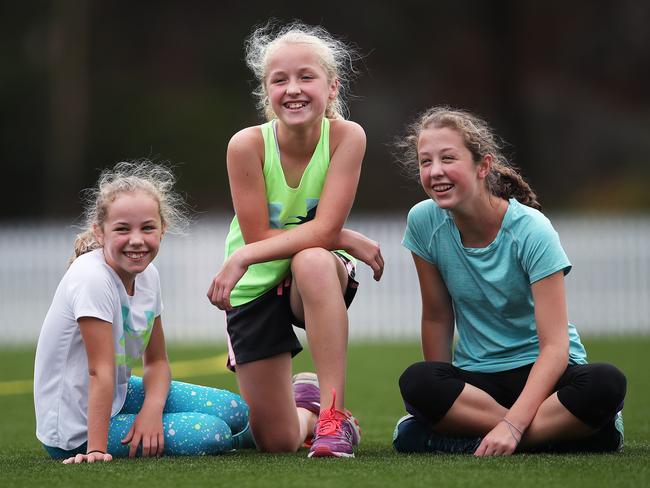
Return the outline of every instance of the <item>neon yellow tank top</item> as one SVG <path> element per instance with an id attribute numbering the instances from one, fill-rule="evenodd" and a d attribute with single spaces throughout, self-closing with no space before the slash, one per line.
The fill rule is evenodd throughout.
<path id="1" fill-rule="evenodd" d="M 265 156 L 263 168 L 269 216 L 269 227 L 275 229 L 290 229 L 314 218 L 330 162 L 329 134 L 330 124 L 328 118 L 323 118 L 320 139 L 297 187 L 293 188 L 287 184 L 281 164 L 276 132 L 275 120 L 267 122 L 261 126 L 264 143 Z M 250 302 L 278 284 L 290 271 L 290 258 L 251 265 L 245 274 L 232 291 L 230 299 L 233 306 L 238 306 Z M 231 223 L 225 246 L 225 255 L 226 259 L 236 250 L 245 244 L 236 215 Z M 341 253 L 353 260 L 347 253 Z"/>

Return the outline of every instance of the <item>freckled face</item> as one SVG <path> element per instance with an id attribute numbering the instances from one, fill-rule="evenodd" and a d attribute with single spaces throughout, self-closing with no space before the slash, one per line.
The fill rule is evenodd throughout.
<path id="1" fill-rule="evenodd" d="M 338 87 L 338 80 L 329 80 L 317 54 L 310 45 L 299 43 L 285 43 L 278 47 L 271 55 L 268 61 L 265 85 L 271 106 L 277 117 L 282 121 L 288 124 L 305 124 L 319 122 L 324 115 L 329 101 L 335 98 Z"/>
<path id="2" fill-rule="evenodd" d="M 132 292 L 135 276 L 145 270 L 157 255 L 164 230 L 161 221 L 159 206 L 157 200 L 146 192 L 136 191 L 137 192 L 119 194 L 109 206 L 104 224 L 100 227 L 96 226 L 94 230 L 99 241 L 103 247 L 103 251 L 106 262 L 119 276 L 128 292 Z"/>
<path id="3" fill-rule="evenodd" d="M 422 131 L 418 139 L 418 153 L 420 180 L 425 192 L 442 208 L 452 210 L 477 196 L 481 191 L 485 191 L 485 180 L 487 166 L 483 163 L 478 164 L 474 162 L 472 155 L 459 132 L 450 128 L 442 128 L 427 128 Z"/>

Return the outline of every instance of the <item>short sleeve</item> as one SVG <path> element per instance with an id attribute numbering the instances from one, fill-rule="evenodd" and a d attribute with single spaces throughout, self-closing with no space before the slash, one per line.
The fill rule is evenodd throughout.
<path id="1" fill-rule="evenodd" d="M 528 274 L 529 280 L 531 284 L 544 278 L 558 271 L 562 270 L 566 276 L 571 268 L 571 264 L 561 244 L 558 233 L 556 232 L 551 223 L 547 218 L 540 214 L 539 217 L 530 222 L 523 241 L 522 256 L 522 262 L 524 269 Z"/>
<path id="2" fill-rule="evenodd" d="M 430 205 L 430 201 L 423 201 L 412 207 L 408 214 L 405 232 L 402 241 L 402 245 L 417 255 L 430 263 L 435 264 L 435 258 L 432 254 L 431 249 L 431 241 L 433 233 L 433 225 Z"/>
<path id="3" fill-rule="evenodd" d="M 70 283 L 68 289 L 69 299 L 72 306 L 73 314 L 76 320 L 82 317 L 93 317 L 108 322 L 112 323 L 114 319 L 114 287 L 109 276 L 103 274 L 91 275 L 86 274 L 82 279 L 74 280 Z"/>

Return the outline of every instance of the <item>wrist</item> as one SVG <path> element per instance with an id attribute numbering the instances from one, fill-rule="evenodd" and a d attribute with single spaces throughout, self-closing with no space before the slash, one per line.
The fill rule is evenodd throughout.
<path id="1" fill-rule="evenodd" d="M 525 432 L 529 425 L 529 423 L 527 422 L 523 422 L 519 419 L 514 419 L 509 416 L 505 415 L 507 416 L 504 416 L 504 420 L 508 422 L 515 427 L 518 431 Z"/>
<path id="2" fill-rule="evenodd" d="M 500 420 L 506 427 L 517 445 L 521 442 L 523 435 L 523 431 L 518 429 L 514 424 L 504 417 Z"/>
<path id="3" fill-rule="evenodd" d="M 347 250 L 352 244 L 352 231 L 344 228 L 340 232 L 336 241 L 336 247 Z"/>
<path id="4" fill-rule="evenodd" d="M 515 420 L 510 420 L 512 419 L 507 416 L 502 417 L 502 422 L 504 422 L 513 428 L 519 435 L 523 436 L 528 426 L 528 424 L 523 424 L 519 421 Z"/>
<path id="5" fill-rule="evenodd" d="M 519 406 L 515 406 L 517 407 L 512 408 L 505 414 L 503 418 L 512 425 L 517 428 L 518 431 L 525 432 L 529 425 L 532 420 L 532 416 L 531 416 L 524 410 Z"/>
<path id="6" fill-rule="evenodd" d="M 86 451 L 86 455 L 93 454 L 100 454 L 104 455 L 108 453 L 104 450 L 96 449 L 91 449 Z"/>
<path id="7" fill-rule="evenodd" d="M 236 262 L 237 262 L 241 265 L 246 268 L 252 264 L 252 258 L 250 250 L 250 244 L 248 244 L 238 249 L 233 253 L 231 257 L 235 258 Z"/>
<path id="8" fill-rule="evenodd" d="M 163 412 L 165 403 L 165 401 L 157 401 L 153 399 L 148 399 L 150 400 L 145 399 L 139 413 L 143 413 L 147 415 L 154 415 L 162 417 Z"/>

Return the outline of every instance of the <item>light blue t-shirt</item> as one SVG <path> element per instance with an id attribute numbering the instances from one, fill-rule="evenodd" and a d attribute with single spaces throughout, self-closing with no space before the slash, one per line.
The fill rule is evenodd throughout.
<path id="1" fill-rule="evenodd" d="M 454 349 L 453 365 L 469 371 L 494 372 L 509 370 L 533 363 L 539 355 L 539 346 L 535 320 L 531 284 L 560 270 L 566 274 L 571 270 L 571 265 L 560 243 L 559 237 L 549 221 L 541 212 L 521 204 L 516 199 L 510 199 L 501 227 L 494 241 L 485 248 L 468 248 L 462 245 L 460 233 L 453 220 L 451 213 L 438 207 L 434 201 L 428 200 L 419 203 L 410 210 L 402 244 L 421 258 L 437 267 L 452 298 L 458 340 Z M 569 364 L 586 364 L 586 353 L 575 327 L 569 322 L 568 327 L 570 344 Z"/>

